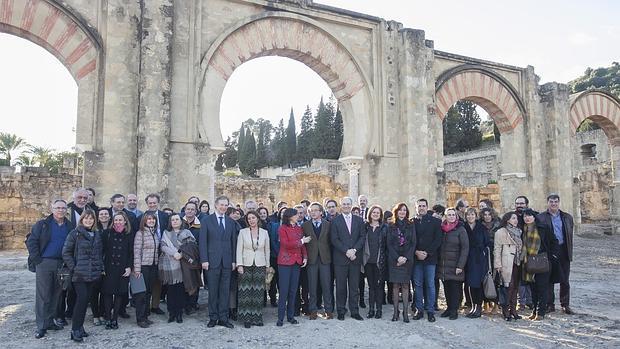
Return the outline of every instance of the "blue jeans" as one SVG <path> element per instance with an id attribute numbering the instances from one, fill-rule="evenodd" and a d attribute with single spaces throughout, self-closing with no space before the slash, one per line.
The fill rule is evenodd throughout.
<path id="1" fill-rule="evenodd" d="M 422 311 L 426 310 L 427 313 L 434 314 L 434 307 L 436 290 L 435 287 L 435 275 L 436 265 L 427 265 L 417 262 L 414 266 L 414 270 L 415 300 L 415 304 L 418 311 Z"/>

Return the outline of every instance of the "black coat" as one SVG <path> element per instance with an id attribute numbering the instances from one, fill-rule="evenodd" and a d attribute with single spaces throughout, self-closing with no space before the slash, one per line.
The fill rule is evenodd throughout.
<path id="1" fill-rule="evenodd" d="M 30 271 L 35 272 L 35 266 L 42 262 L 41 255 L 47 246 L 51 238 L 51 227 L 50 225 L 54 219 L 53 215 L 49 215 L 48 217 L 37 222 L 31 229 L 31 231 L 26 240 L 26 246 L 29 252 L 28 261 L 28 267 Z M 65 219 L 68 225 L 69 232 L 76 228 L 71 221 L 67 219 Z"/>
<path id="2" fill-rule="evenodd" d="M 564 241 L 564 245 L 567 250 L 569 261 L 572 261 L 573 249 L 573 240 L 574 226 L 573 217 L 569 214 L 565 212 L 560 210 L 560 215 L 562 223 Z M 536 217 L 538 222 L 538 226 L 542 226 L 555 235 L 554 232 L 551 214 L 547 211 L 541 213 Z"/>
<path id="3" fill-rule="evenodd" d="M 361 217 L 351 214 L 351 232 L 349 232 L 343 214 L 337 216 L 331 221 L 329 234 L 331 243 L 333 247 L 332 252 L 332 260 L 334 265 L 362 264 L 363 249 L 365 241 L 365 237 L 364 222 Z M 355 260 L 351 261 L 346 255 L 347 250 L 354 249 L 357 251 Z"/>
<path id="4" fill-rule="evenodd" d="M 135 234 L 139 229 L 139 222 L 135 214 L 124 208 L 123 211 L 127 216 L 128 217 L 131 229 L 131 233 L 135 236 Z M 110 215 L 110 219 L 113 223 L 113 210 L 111 207 L 107 209 Z M 162 232 L 165 228 L 161 230 Z"/>
<path id="5" fill-rule="evenodd" d="M 128 291 L 128 277 L 121 276 L 125 273 L 125 268 L 131 268 L 133 265 L 133 240 L 131 232 L 116 233 L 113 229 L 107 229 L 101 233 L 102 237 L 103 245 L 104 265 L 105 275 L 103 279 L 102 289 L 102 293 L 109 294 L 126 294 Z"/>
<path id="6" fill-rule="evenodd" d="M 100 233 L 95 232 L 92 238 L 84 227 L 80 226 L 69 233 L 63 247 L 63 261 L 72 272 L 72 282 L 91 282 L 99 280 L 104 270 L 103 263 L 103 245 Z"/>
<path id="7" fill-rule="evenodd" d="M 390 224 L 387 233 L 386 242 L 388 254 L 387 263 L 389 271 L 389 278 L 390 282 L 396 282 L 401 283 L 411 279 L 411 274 L 414 262 L 414 253 L 416 249 L 416 238 L 415 225 L 412 223 L 406 222 L 402 227 L 397 224 Z M 402 256 L 408 259 L 405 264 L 397 267 L 397 259 Z M 400 246 L 399 228 L 405 239 L 404 245 Z"/>
<path id="8" fill-rule="evenodd" d="M 373 227 L 367 222 L 365 224 L 366 236 L 366 240 L 364 246 L 364 266 L 370 261 L 366 259 L 370 257 L 370 246 L 368 242 L 368 236 L 371 234 L 378 234 L 379 236 L 378 254 L 377 259 L 375 262 L 378 270 L 379 270 L 378 276 L 380 280 L 384 280 L 384 276 L 386 275 L 387 243 L 388 225 L 382 222 L 377 228 L 376 232 L 373 231 Z"/>
<path id="9" fill-rule="evenodd" d="M 487 234 L 487 230 L 478 220 L 472 230 L 468 223 L 465 223 L 465 228 L 467 232 L 469 243 L 469 250 L 465 270 L 465 278 L 466 284 L 472 287 L 477 288 L 481 287 L 483 279 L 489 268 L 489 249 L 491 245 Z"/>
<path id="10" fill-rule="evenodd" d="M 421 251 L 425 251 L 427 254 L 427 258 L 421 261 L 416 257 L 416 262 L 428 265 L 432 265 L 437 264 L 439 251 L 442 241 L 441 220 L 432 216 L 432 213 L 428 213 L 420 218 L 414 218 L 416 237 L 416 250 Z"/>
<path id="11" fill-rule="evenodd" d="M 443 239 L 440 251 L 439 264 L 438 262 L 437 268 L 436 277 L 442 280 L 464 281 L 465 277 L 464 271 L 469 251 L 469 240 L 465 229 L 462 223 L 460 223 L 452 230 L 447 233 L 443 233 Z M 456 268 L 463 269 L 462 273 L 456 275 Z"/>

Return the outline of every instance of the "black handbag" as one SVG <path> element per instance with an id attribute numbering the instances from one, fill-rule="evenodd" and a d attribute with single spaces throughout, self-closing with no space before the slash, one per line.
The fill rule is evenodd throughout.
<path id="1" fill-rule="evenodd" d="M 543 252 L 536 255 L 527 256 L 525 267 L 528 273 L 533 274 L 546 273 L 550 271 L 550 264 L 547 253 Z"/>

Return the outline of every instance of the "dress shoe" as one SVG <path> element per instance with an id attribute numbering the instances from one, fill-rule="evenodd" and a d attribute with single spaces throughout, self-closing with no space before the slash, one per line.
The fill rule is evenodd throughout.
<path id="1" fill-rule="evenodd" d="M 183 323 L 182 313 L 179 313 L 176 317 L 176 322 L 179 323 Z"/>
<path id="2" fill-rule="evenodd" d="M 105 329 L 108 330 L 112 329 L 111 325 L 111 321 L 106 320 L 104 323 L 105 325 Z"/>
<path id="3" fill-rule="evenodd" d="M 52 324 L 46 328 L 48 329 L 46 330 L 52 330 L 56 331 L 58 330 L 62 330 L 65 328 L 62 326 L 60 326 L 56 324 Z"/>
<path id="4" fill-rule="evenodd" d="M 391 321 L 395 322 L 399 320 L 399 316 L 400 312 L 399 311 L 395 311 L 391 320 Z"/>
<path id="5" fill-rule="evenodd" d="M 338 314 L 337 319 L 343 321 L 345 319 L 345 315 L 343 314 Z"/>
<path id="6" fill-rule="evenodd" d="M 119 313 L 119 316 L 122 318 L 126 319 L 130 318 L 130 315 L 125 312 L 121 313 Z"/>
<path id="7" fill-rule="evenodd" d="M 450 310 L 446 310 L 439 316 L 443 318 L 448 317 L 451 315 L 451 311 Z"/>
<path id="8" fill-rule="evenodd" d="M 80 330 L 82 338 L 83 337 L 88 337 L 89 335 L 85 330 L 83 326 Z"/>
<path id="9" fill-rule="evenodd" d="M 454 311 L 452 311 L 448 318 L 450 319 L 448 320 L 456 320 L 458 317 L 458 311 L 456 310 Z"/>
<path id="10" fill-rule="evenodd" d="M 382 317 L 382 310 L 380 309 L 378 309 L 375 314 L 375 319 L 381 319 Z"/>
<path id="11" fill-rule="evenodd" d="M 276 324 L 276 326 L 281 327 L 283 326 L 283 322 L 282 320 L 278 320 Z"/>
<path id="12" fill-rule="evenodd" d="M 333 319 L 333 313 L 329 312 L 326 312 L 325 314 L 325 318 L 326 320 L 330 320 Z"/>
<path id="13" fill-rule="evenodd" d="M 67 321 L 65 319 L 61 318 L 56 318 L 58 319 L 54 319 L 54 323 L 59 326 L 65 326 L 67 325 Z"/>
<path id="14" fill-rule="evenodd" d="M 427 318 L 428 318 L 428 322 L 434 322 L 436 321 L 435 317 L 433 313 L 428 313 Z"/>
<path id="15" fill-rule="evenodd" d="M 413 318 L 415 320 L 419 320 L 423 318 L 424 316 L 424 312 L 419 310 L 414 313 Z"/>
<path id="16" fill-rule="evenodd" d="M 374 318 L 375 314 L 375 310 L 371 308 L 370 307 L 368 314 L 367 313 L 367 318 Z"/>
<path id="17" fill-rule="evenodd" d="M 286 320 L 291 324 L 298 324 L 298 321 L 294 318 Z"/>
<path id="18" fill-rule="evenodd" d="M 35 333 L 35 338 L 39 339 L 45 336 L 46 334 L 46 330 L 37 330 Z"/>
<path id="19" fill-rule="evenodd" d="M 151 307 L 150 312 L 158 315 L 164 315 L 165 313 L 164 311 L 159 308 L 152 308 Z"/>
<path id="20" fill-rule="evenodd" d="M 564 313 L 568 315 L 573 315 L 575 314 L 569 306 L 564 306 L 566 307 L 562 307 Z"/>
<path id="21" fill-rule="evenodd" d="M 359 307 L 362 308 L 366 308 L 366 305 L 364 299 L 360 299 L 359 303 Z"/>
<path id="22" fill-rule="evenodd" d="M 71 341 L 72 340 L 76 342 L 83 342 L 83 337 L 82 339 L 81 332 L 78 330 L 72 330 L 70 334 Z"/>
<path id="23" fill-rule="evenodd" d="M 361 317 L 359 313 L 355 313 L 357 314 L 352 314 L 351 317 L 352 318 L 359 321 L 363 321 L 364 320 L 362 316 Z"/>
<path id="24" fill-rule="evenodd" d="M 172 315 L 169 315 L 168 322 L 169 323 L 171 323 L 175 321 L 176 320 L 176 316 Z"/>
<path id="25" fill-rule="evenodd" d="M 139 321 L 141 322 L 137 322 L 137 325 L 142 328 L 148 328 L 149 326 L 149 324 L 145 321 Z"/>
<path id="26" fill-rule="evenodd" d="M 408 323 L 410 322 L 408 315 L 408 310 L 405 309 L 403 312 L 403 322 Z"/>
<path id="27" fill-rule="evenodd" d="M 208 328 L 212 328 L 216 326 L 217 325 L 217 321 L 215 320 L 210 320 L 207 325 Z"/>
<path id="28" fill-rule="evenodd" d="M 234 325 L 228 321 L 220 321 L 222 320 L 218 321 L 218 325 L 231 329 L 234 328 Z"/>
<path id="29" fill-rule="evenodd" d="M 555 312 L 555 305 L 553 304 L 551 304 L 547 306 L 547 308 L 546 313 L 550 313 Z"/>
<path id="30" fill-rule="evenodd" d="M 310 312 L 309 319 L 310 320 L 316 320 L 318 316 L 317 313 L 318 312 L 312 312 L 311 314 Z"/>

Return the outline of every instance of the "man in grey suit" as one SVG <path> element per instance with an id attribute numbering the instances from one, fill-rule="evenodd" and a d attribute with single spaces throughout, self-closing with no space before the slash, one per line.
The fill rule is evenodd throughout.
<path id="1" fill-rule="evenodd" d="M 363 320 L 359 313 L 358 299 L 359 295 L 359 291 L 358 287 L 362 260 L 363 248 L 366 236 L 365 235 L 364 223 L 361 217 L 351 214 L 353 202 L 352 198 L 348 197 L 344 197 L 341 201 L 341 214 L 337 216 L 331 221 L 330 232 L 330 238 L 333 248 L 333 260 L 336 283 L 336 299 L 338 316 L 338 320 L 343 320 L 346 312 L 346 303 L 348 297 L 349 307 L 351 313 L 351 317 L 357 320 Z"/>
<path id="2" fill-rule="evenodd" d="M 210 320 L 207 327 L 211 328 L 218 325 L 230 328 L 234 327 L 229 321 L 229 314 L 228 309 L 229 305 L 231 273 L 235 266 L 236 241 L 240 228 L 238 223 L 225 215 L 229 204 L 229 199 L 225 196 L 220 196 L 215 201 L 215 213 L 201 218 L 201 227 L 199 237 L 199 246 L 202 268 L 207 271 L 207 282 L 209 290 L 209 314 Z"/>
<path id="3" fill-rule="evenodd" d="M 319 286 L 323 295 L 325 314 L 325 319 L 333 319 L 333 307 L 331 269 L 332 258 L 331 253 L 331 243 L 329 234 L 330 230 L 330 222 L 322 218 L 323 208 L 319 203 L 315 202 L 309 205 L 309 210 L 311 219 L 303 223 L 302 227 L 304 236 L 310 236 L 312 239 L 306 245 L 308 256 L 307 272 L 309 293 L 309 310 L 310 314 L 309 319 L 313 320 L 317 319 L 317 301 Z"/>

